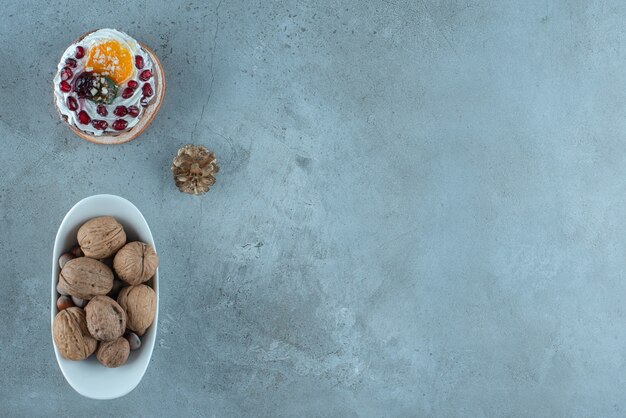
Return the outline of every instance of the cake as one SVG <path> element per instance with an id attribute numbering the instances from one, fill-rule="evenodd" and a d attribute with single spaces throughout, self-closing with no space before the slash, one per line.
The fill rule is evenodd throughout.
<path id="1" fill-rule="evenodd" d="M 107 144 L 115 144 L 130 141 L 140 134 L 152 120 L 159 108 L 164 94 L 165 86 L 162 67 L 152 51 L 125 33 L 112 29 L 100 29 L 84 35 L 66 49 L 61 58 L 54 80 L 55 105 L 62 118 L 77 135 L 92 142 Z"/>

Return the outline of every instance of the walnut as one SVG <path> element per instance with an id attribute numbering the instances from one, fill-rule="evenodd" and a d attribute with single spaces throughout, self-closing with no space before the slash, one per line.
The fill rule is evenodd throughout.
<path id="1" fill-rule="evenodd" d="M 119 250 L 114 259 L 113 266 L 115 271 L 121 279 L 131 285 L 138 285 L 150 279 L 156 272 L 158 265 L 158 258 L 154 249 L 148 244 L 136 241 L 127 244 Z"/>
<path id="2" fill-rule="evenodd" d="M 130 352 L 130 346 L 128 341 L 124 337 L 120 337 L 115 340 L 101 343 L 96 353 L 96 357 L 100 363 L 109 368 L 113 368 L 118 367 L 126 363 Z"/>
<path id="3" fill-rule="evenodd" d="M 156 294 L 153 289 L 145 285 L 139 285 L 126 287 L 121 290 L 117 301 L 127 314 L 127 328 L 135 332 L 140 336 L 144 334 L 147 329 L 153 322 L 156 312 Z"/>
<path id="4" fill-rule="evenodd" d="M 70 360 L 82 360 L 87 358 L 96 350 L 97 342 L 89 333 L 87 326 L 85 314 L 83 310 L 77 307 L 70 307 L 59 312 L 55 317 L 53 324 L 53 336 L 54 342 L 58 350 L 63 357 Z"/>
<path id="5" fill-rule="evenodd" d="M 101 259 L 109 257 L 116 253 L 126 242 L 126 234 L 121 224 L 111 216 L 104 216 L 91 219 L 81 226 L 78 231 L 77 237 L 79 245 L 85 256 L 97 259 Z"/>
<path id="6" fill-rule="evenodd" d="M 105 295 L 112 289 L 113 283 L 113 272 L 104 264 L 96 260 L 85 257 L 80 257 L 69 261 L 65 264 L 59 276 L 59 286 L 60 290 L 80 299 L 90 299 L 97 295 Z"/>
<path id="7" fill-rule="evenodd" d="M 100 341 L 111 341 L 116 339 L 124 334 L 126 327 L 126 315 L 124 311 L 116 301 L 107 296 L 100 296 L 93 297 L 86 306 L 85 310 L 87 325 L 89 331 L 93 337 Z"/>

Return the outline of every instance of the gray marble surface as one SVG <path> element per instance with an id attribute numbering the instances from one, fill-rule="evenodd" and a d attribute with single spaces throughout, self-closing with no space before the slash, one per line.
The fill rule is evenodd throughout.
<path id="1" fill-rule="evenodd" d="M 83 2 L 6 0 L 0 18 L 0 263 L 3 287 L 0 309 L 0 416 L 475 416 L 624 416 L 626 412 L 626 222 L 626 3 L 618 1 L 335 1 L 115 1 Z M 107 192 L 128 198 L 138 206 L 152 227 L 161 260 L 161 307 L 158 337 L 151 364 L 141 384 L 123 399 L 96 402 L 77 395 L 65 381 L 54 359 L 49 324 L 50 261 L 55 233 L 66 211 L 82 197 Z M 84 31 L 102 27 L 120 28 L 153 48 L 166 68 L 168 90 L 160 114 L 140 138 L 123 146 L 99 147 L 76 138 L 59 119 L 53 107 L 50 82 L 63 49 Z M 222 169 L 214 189 L 201 198 L 179 194 L 168 167 L 177 148 L 188 143 L 204 144 L 215 151 Z"/>

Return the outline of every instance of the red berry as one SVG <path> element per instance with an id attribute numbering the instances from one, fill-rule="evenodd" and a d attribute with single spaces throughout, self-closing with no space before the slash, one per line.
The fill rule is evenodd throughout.
<path id="1" fill-rule="evenodd" d="M 126 121 L 122 119 L 119 119 L 115 121 L 112 126 L 114 130 L 122 130 L 126 129 L 127 125 L 127 123 Z"/>
<path id="2" fill-rule="evenodd" d="M 73 74 L 72 70 L 68 67 L 64 67 L 61 71 L 61 79 L 64 80 L 68 80 L 72 78 Z"/>
<path id="3" fill-rule="evenodd" d="M 74 97 L 70 96 L 67 99 L 67 105 L 69 109 L 69 110 L 74 111 L 78 109 L 78 103 L 76 99 Z"/>
<path id="4" fill-rule="evenodd" d="M 133 95 L 134 91 L 132 88 L 128 87 L 126 88 L 125 88 L 122 94 L 122 97 L 126 99 L 131 97 Z"/>
<path id="5" fill-rule="evenodd" d="M 152 96 L 153 92 L 152 88 L 150 84 L 147 83 L 143 85 L 142 90 L 144 96 L 148 97 Z"/>
<path id="6" fill-rule="evenodd" d="M 114 110 L 114 112 L 113 112 L 116 116 L 121 117 L 126 116 L 128 113 L 128 109 L 124 106 L 117 106 Z"/>
<path id="7" fill-rule="evenodd" d="M 92 122 L 92 126 L 97 129 L 100 130 L 104 130 L 108 127 L 108 123 L 106 121 L 102 120 L 93 120 Z"/>
<path id="8" fill-rule="evenodd" d="M 100 93 L 101 88 L 100 81 L 97 79 L 100 78 L 96 76 L 91 72 L 84 72 L 77 76 L 74 82 L 74 91 L 77 92 L 78 97 L 82 98 L 93 99 L 96 94 Z M 96 92 L 94 95 L 94 89 Z"/>
<path id="9" fill-rule="evenodd" d="M 66 92 L 70 92 L 71 90 L 71 85 L 66 81 L 61 81 L 60 86 L 61 91 Z"/>
<path id="10" fill-rule="evenodd" d="M 136 55 L 135 58 L 135 65 L 137 69 L 143 69 L 144 65 L 144 61 L 142 57 L 138 55 Z"/>
<path id="11" fill-rule="evenodd" d="M 128 87 L 133 88 L 131 89 L 136 89 L 138 86 L 138 82 L 134 80 L 130 80 L 128 83 Z"/>
<path id="12" fill-rule="evenodd" d="M 132 117 L 137 117 L 139 114 L 139 108 L 136 106 L 129 106 L 128 109 L 128 114 Z"/>
<path id="13" fill-rule="evenodd" d="M 65 62 L 68 67 L 75 68 L 77 64 L 76 60 L 72 58 L 67 58 Z"/>
<path id="14" fill-rule="evenodd" d="M 97 106 L 97 113 L 102 116 L 106 116 L 108 115 L 108 111 L 105 105 L 101 104 Z"/>
<path id="15" fill-rule="evenodd" d="M 79 112 L 78 117 L 81 124 L 86 125 L 91 121 L 91 119 L 88 114 L 84 111 L 80 111 L 82 112 Z"/>
<path id="16" fill-rule="evenodd" d="M 144 81 L 148 81 L 152 76 L 152 72 L 148 69 L 147 69 L 143 71 L 142 71 L 139 76 L 140 80 Z"/>
<path id="17" fill-rule="evenodd" d="M 75 57 L 78 59 L 80 59 L 84 57 L 85 51 L 83 47 L 81 46 L 77 46 L 76 49 Z"/>

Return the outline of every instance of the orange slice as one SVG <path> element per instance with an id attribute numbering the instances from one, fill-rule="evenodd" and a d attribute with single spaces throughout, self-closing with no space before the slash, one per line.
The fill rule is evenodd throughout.
<path id="1" fill-rule="evenodd" d="M 119 41 L 110 40 L 95 45 L 89 48 L 87 61 L 85 67 L 89 71 L 107 76 L 113 80 L 118 85 L 120 85 L 134 75 L 133 57 L 129 49 L 118 42 Z"/>

